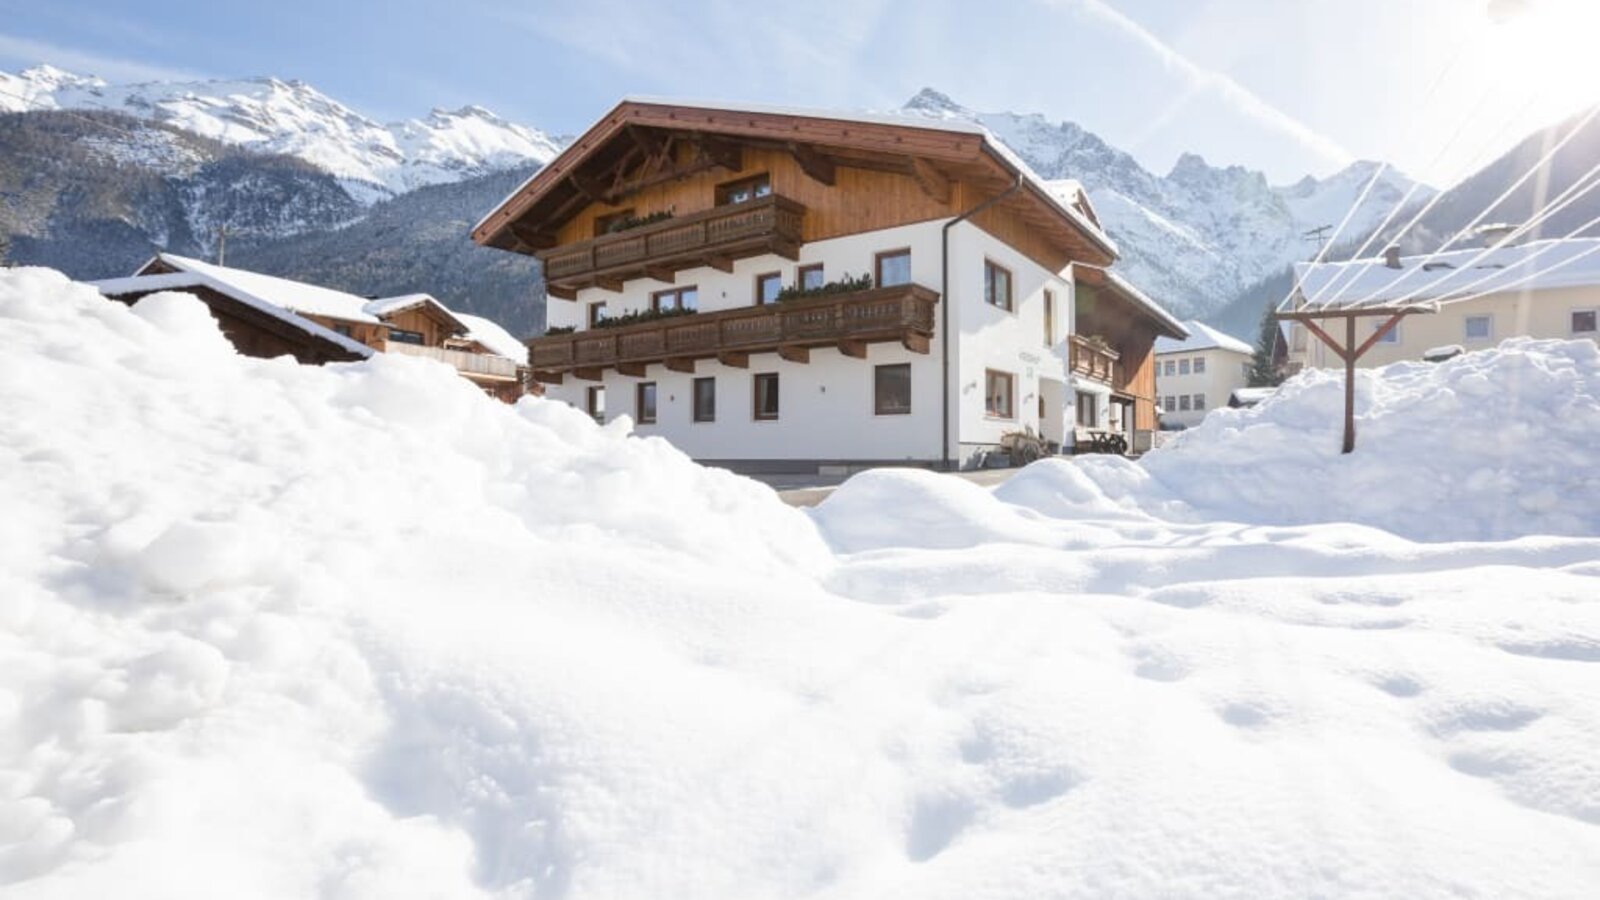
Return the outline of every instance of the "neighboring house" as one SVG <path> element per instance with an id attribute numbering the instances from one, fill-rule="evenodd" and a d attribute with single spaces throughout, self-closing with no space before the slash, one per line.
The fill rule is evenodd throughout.
<path id="1" fill-rule="evenodd" d="M 1536 241 L 1493 249 L 1471 248 L 1426 256 L 1404 257 L 1393 251 L 1380 258 L 1295 267 L 1299 287 L 1292 299 L 1292 308 L 1300 309 L 1308 303 L 1338 309 L 1382 303 L 1438 301 L 1438 310 L 1407 315 L 1356 363 L 1360 366 L 1378 366 L 1402 360 L 1421 360 L 1433 350 L 1458 345 L 1469 351 L 1492 346 L 1511 336 L 1597 339 L 1597 315 L 1600 311 L 1600 237 Z M 1299 322 L 1291 324 L 1289 340 L 1290 372 L 1305 367 L 1338 367 L 1343 363 Z M 1358 318 L 1358 340 L 1369 338 L 1384 318 Z M 1332 334 L 1343 341 L 1342 324 Z"/>
<path id="2" fill-rule="evenodd" d="M 1180 323 L 1107 268 L 1118 256 L 1079 188 L 1041 180 L 981 126 L 908 118 L 626 99 L 485 217 L 472 231 L 475 242 L 541 258 L 546 281 L 549 331 L 528 343 L 535 376 L 557 397 L 603 420 L 627 414 L 640 434 L 663 436 L 696 459 L 752 470 L 814 471 L 818 466 L 896 463 L 949 467 L 973 464 L 1012 434 L 1029 430 L 1056 444 L 1073 444 L 1077 425 L 1123 429 L 1135 446 L 1147 446 L 1155 423 L 1151 346 L 1158 335 L 1184 336 Z"/>
<path id="3" fill-rule="evenodd" d="M 423 356 L 447 363 L 490 394 L 509 402 L 524 394 L 529 383 L 525 347 L 496 324 L 480 318 L 456 313 L 427 293 L 371 300 L 336 290 L 163 253 L 146 262 L 132 277 L 91 282 L 104 296 L 129 304 L 150 293 L 173 290 L 192 294 L 206 303 L 225 336 L 244 355 L 269 358 L 288 354 L 306 364 L 359 360 L 379 351 Z"/>
<path id="4" fill-rule="evenodd" d="M 1187 339 L 1159 338 L 1155 345 L 1157 392 L 1162 428 L 1186 428 L 1198 424 L 1210 410 L 1227 405 L 1234 391 L 1247 385 L 1254 348 L 1243 341 L 1196 320 L 1183 323 L 1190 335 Z"/>

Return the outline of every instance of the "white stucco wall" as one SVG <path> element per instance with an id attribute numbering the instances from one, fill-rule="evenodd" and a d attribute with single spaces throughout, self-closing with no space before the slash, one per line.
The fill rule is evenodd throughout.
<path id="1" fill-rule="evenodd" d="M 937 324 L 929 354 L 916 354 L 895 343 L 869 344 L 867 360 L 849 358 L 832 349 L 813 349 L 807 364 L 786 362 L 773 353 L 751 354 L 749 369 L 728 368 L 713 360 L 699 360 L 693 376 L 652 365 L 640 379 L 605 370 L 607 420 L 635 413 L 635 385 L 646 380 L 657 384 L 657 422 L 635 425 L 638 434 L 662 436 L 698 460 L 937 461 L 941 451 L 941 325 Z M 948 302 L 954 340 L 949 380 L 952 402 L 951 457 L 962 462 L 978 449 L 996 444 L 1004 432 L 1030 427 L 1039 432 L 1039 379 L 1052 378 L 1064 383 L 1073 301 L 1070 272 L 1050 273 L 969 222 L 950 230 L 950 297 L 940 299 L 936 320 Z M 913 281 L 938 292 L 941 282 L 942 219 L 804 244 L 797 263 L 771 254 L 737 261 L 731 274 L 707 267 L 680 271 L 672 285 L 645 279 L 630 280 L 620 294 L 595 287 L 580 291 L 576 301 L 548 300 L 549 325 L 585 327 L 589 303 L 604 302 L 612 315 L 649 308 L 652 293 L 671 287 L 696 285 L 700 312 L 751 306 L 758 273 L 780 272 L 785 285 L 793 285 L 798 267 L 822 261 L 826 280 L 872 272 L 876 252 L 911 248 Z M 904 415 L 873 414 L 874 366 L 892 363 L 911 364 L 912 412 Z M 1016 386 L 1013 419 L 993 419 L 984 413 L 984 376 L 987 368 L 1013 373 Z M 1013 311 L 1006 312 L 983 301 L 985 257 L 1009 269 L 1013 277 Z M 779 374 L 780 416 L 773 422 L 753 418 L 754 374 Z M 692 417 L 691 382 L 700 376 L 717 379 L 717 421 L 697 424 Z M 589 382 L 568 375 L 562 384 L 547 386 L 547 396 L 584 408 Z M 1047 287 L 1055 292 L 1055 341 L 1045 346 L 1043 293 Z M 1060 417 L 1071 422 L 1073 393 L 1067 382 Z"/>
<path id="2" fill-rule="evenodd" d="M 1212 410 L 1226 406 L 1233 391 L 1247 385 L 1247 370 L 1251 360 L 1251 354 L 1219 348 L 1195 351 L 1178 351 L 1156 355 L 1156 393 L 1160 412 L 1159 421 L 1168 426 L 1176 424 L 1186 428 L 1196 425 Z M 1184 411 L 1177 402 L 1174 411 L 1166 411 L 1165 398 L 1169 397 L 1190 396 L 1191 410 Z M 1193 409 L 1193 398 L 1196 394 L 1205 397 L 1205 409 Z M 1204 374 L 1194 374 L 1194 361 L 1199 358 L 1205 359 Z M 1177 374 L 1181 360 L 1189 360 L 1189 374 Z M 1167 365 L 1170 360 L 1175 374 L 1167 375 Z"/>

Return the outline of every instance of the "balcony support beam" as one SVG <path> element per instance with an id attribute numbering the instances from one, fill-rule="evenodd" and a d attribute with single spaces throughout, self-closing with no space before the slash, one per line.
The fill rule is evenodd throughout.
<path id="1" fill-rule="evenodd" d="M 669 358 L 664 361 L 665 368 L 671 371 L 689 374 L 695 373 L 696 369 L 696 363 L 694 359 L 690 358 Z"/>
<path id="2" fill-rule="evenodd" d="M 914 332 L 908 332 L 903 335 L 901 343 L 908 351 L 924 355 L 930 354 L 930 338 L 926 335 L 919 334 Z"/>
<path id="3" fill-rule="evenodd" d="M 616 368 L 619 373 L 625 376 L 637 378 L 642 378 L 646 376 L 647 364 L 643 363 L 617 363 Z"/>
<path id="4" fill-rule="evenodd" d="M 842 355 L 853 358 L 860 359 L 865 359 L 867 356 L 867 347 L 864 342 L 855 340 L 840 340 L 837 344 L 837 348 Z"/>
<path id="5" fill-rule="evenodd" d="M 718 362 L 725 366 L 736 368 L 745 369 L 749 368 L 749 354 L 745 352 L 723 352 L 717 354 L 716 358 Z"/>
<path id="6" fill-rule="evenodd" d="M 712 255 L 705 258 L 705 262 L 708 266 L 729 274 L 733 273 L 734 269 L 734 262 L 730 257 L 719 255 Z"/>
<path id="7" fill-rule="evenodd" d="M 834 186 L 836 181 L 836 168 L 833 161 L 810 145 L 792 141 L 789 145 L 789 151 L 803 172 L 809 177 L 826 186 Z"/>
<path id="8" fill-rule="evenodd" d="M 533 370 L 533 380 L 542 384 L 551 384 L 558 385 L 563 383 L 564 377 L 560 372 Z"/>
<path id="9" fill-rule="evenodd" d="M 622 293 L 624 290 L 624 283 L 622 280 L 613 278 L 596 278 L 595 285 L 604 289 L 616 293 Z"/>
<path id="10" fill-rule="evenodd" d="M 809 349 L 803 346 L 793 345 L 778 346 L 777 352 L 780 358 L 789 362 L 803 364 L 809 364 Z"/>
<path id="11" fill-rule="evenodd" d="M 675 273 L 671 268 L 662 266 L 646 266 L 644 269 L 645 274 L 652 279 L 669 284 L 675 283 Z"/>
<path id="12" fill-rule="evenodd" d="M 549 296 L 571 301 L 577 299 L 577 290 L 552 283 L 547 283 L 545 287 L 546 294 Z"/>
<path id="13" fill-rule="evenodd" d="M 573 375 L 580 380 L 595 381 L 603 381 L 603 368 L 599 367 L 577 367 L 572 370 Z"/>

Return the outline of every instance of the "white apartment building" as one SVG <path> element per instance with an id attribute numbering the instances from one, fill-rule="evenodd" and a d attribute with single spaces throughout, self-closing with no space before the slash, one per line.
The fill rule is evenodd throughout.
<path id="1" fill-rule="evenodd" d="M 1157 399 L 1162 428 L 1187 428 L 1198 424 L 1210 410 L 1227 406 L 1234 391 L 1247 385 L 1253 350 L 1248 343 L 1198 321 L 1183 322 L 1190 335 L 1184 339 L 1164 337 L 1157 339 L 1155 347 Z"/>

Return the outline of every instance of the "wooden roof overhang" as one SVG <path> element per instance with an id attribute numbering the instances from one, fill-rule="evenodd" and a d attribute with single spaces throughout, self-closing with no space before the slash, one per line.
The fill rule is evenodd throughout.
<path id="1" fill-rule="evenodd" d="M 1151 326 L 1157 334 L 1182 340 L 1190 336 L 1188 331 L 1169 313 L 1122 279 L 1101 268 L 1080 265 L 1073 268 L 1075 280 L 1103 289 L 1105 293 L 1121 301 L 1121 318 L 1142 321 Z"/>
<path id="2" fill-rule="evenodd" d="M 528 254 L 554 247 L 558 228 L 592 202 L 614 203 L 638 190 L 718 166 L 734 174 L 742 169 L 742 148 L 773 149 L 792 154 L 805 174 L 830 185 L 839 166 L 901 173 L 912 177 L 930 196 L 949 202 L 955 181 L 971 184 L 980 199 L 1002 193 L 1023 174 L 1023 188 L 1001 202 L 1032 228 L 1066 250 L 1069 258 L 1103 266 L 1116 259 L 1116 248 L 1080 213 L 1068 210 L 1008 153 L 993 144 L 983 131 L 869 119 L 835 118 L 823 113 L 727 109 L 625 99 L 474 226 L 471 236 L 477 244 Z M 689 160 L 672 160 L 663 150 L 673 143 L 693 145 Z"/>

